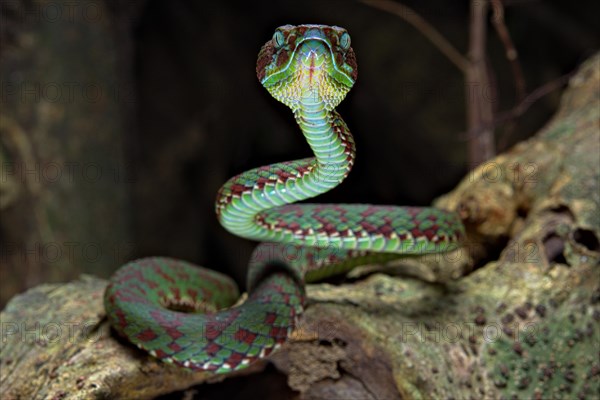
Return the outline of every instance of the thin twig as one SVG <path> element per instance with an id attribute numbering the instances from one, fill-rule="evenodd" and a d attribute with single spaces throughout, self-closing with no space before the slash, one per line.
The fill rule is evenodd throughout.
<path id="1" fill-rule="evenodd" d="M 568 81 L 574 73 L 573 71 L 547 83 L 537 88 L 524 98 L 518 105 L 507 111 L 499 113 L 497 117 L 489 125 L 479 127 L 475 130 L 471 130 L 461 133 L 459 137 L 464 140 L 469 140 L 478 135 L 478 131 L 491 128 L 495 128 L 502 123 L 522 116 L 530 107 L 533 104 L 546 95 L 558 89 L 568 82 Z"/>
<path id="2" fill-rule="evenodd" d="M 385 11 L 400 17 L 410 24 L 420 32 L 436 46 L 456 67 L 464 73 L 467 69 L 468 64 L 468 60 L 447 40 L 430 24 L 414 10 L 400 3 L 389 0 L 358 0 L 363 3 L 375 8 Z"/>
<path id="3" fill-rule="evenodd" d="M 502 0 L 491 0 L 493 12 L 491 20 L 494 27 L 505 49 L 506 58 L 509 60 L 515 81 L 515 91 L 516 103 L 522 102 L 526 94 L 526 87 L 523 72 L 518 57 L 518 53 L 513 43 L 508 30 L 505 24 L 504 15 L 504 6 Z"/>

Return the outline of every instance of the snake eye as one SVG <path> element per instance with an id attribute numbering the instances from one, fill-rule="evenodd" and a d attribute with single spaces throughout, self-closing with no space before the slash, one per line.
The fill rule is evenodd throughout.
<path id="1" fill-rule="evenodd" d="M 350 48 L 350 35 L 346 32 L 345 32 L 340 36 L 339 41 L 339 43 L 342 48 L 342 49 L 347 50 Z"/>
<path id="2" fill-rule="evenodd" d="M 280 31 L 276 31 L 273 36 L 272 40 L 275 47 L 278 48 L 282 47 L 285 43 L 285 39 L 284 34 Z"/>

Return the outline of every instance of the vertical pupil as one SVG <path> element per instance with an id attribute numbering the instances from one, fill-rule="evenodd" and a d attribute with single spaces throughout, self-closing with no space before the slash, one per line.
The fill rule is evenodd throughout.
<path id="1" fill-rule="evenodd" d="M 283 45 L 284 43 L 284 37 L 281 31 L 276 31 L 273 38 L 274 44 L 279 47 Z"/>
<path id="2" fill-rule="evenodd" d="M 350 43 L 350 39 L 348 34 L 344 32 L 340 38 L 340 45 L 341 47 L 346 49 L 349 47 Z"/>

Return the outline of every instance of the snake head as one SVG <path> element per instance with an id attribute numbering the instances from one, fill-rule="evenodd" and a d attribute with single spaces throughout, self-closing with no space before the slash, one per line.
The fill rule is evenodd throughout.
<path id="1" fill-rule="evenodd" d="M 353 85 L 357 77 L 357 68 L 355 54 L 350 45 L 350 36 L 345 29 L 335 26 L 313 25 L 285 25 L 276 29 L 272 38 L 262 47 L 257 60 L 257 75 L 260 82 L 275 98 L 291 107 L 294 111 L 299 108 L 301 102 L 312 103 L 322 102 L 329 111 L 336 107 Z"/>

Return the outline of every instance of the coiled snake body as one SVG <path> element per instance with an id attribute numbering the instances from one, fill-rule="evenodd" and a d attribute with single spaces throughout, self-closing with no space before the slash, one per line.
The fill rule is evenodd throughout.
<path id="1" fill-rule="evenodd" d="M 233 234 L 263 242 L 254 252 L 248 274 L 248 298 L 243 304 L 234 306 L 239 293 L 232 280 L 216 272 L 169 258 L 146 258 L 128 263 L 115 273 L 105 293 L 105 307 L 112 326 L 130 341 L 159 359 L 185 367 L 223 373 L 244 368 L 257 359 L 266 356 L 286 340 L 302 311 L 304 299 L 304 282 L 343 272 L 366 262 L 381 261 L 404 254 L 419 254 L 450 250 L 456 247 L 463 233 L 462 224 L 454 213 L 428 208 L 381 206 L 358 204 L 291 204 L 318 195 L 335 187 L 346 177 L 354 162 L 355 144 L 347 126 L 335 109 L 357 79 L 356 59 L 346 30 L 334 26 L 308 25 L 293 26 L 287 25 L 279 28 L 258 54 L 257 75 L 263 86 L 277 99 L 291 108 L 298 123 L 315 157 L 275 164 L 250 170 L 232 178 L 221 188 L 217 196 L 216 213 L 222 225 Z"/>

